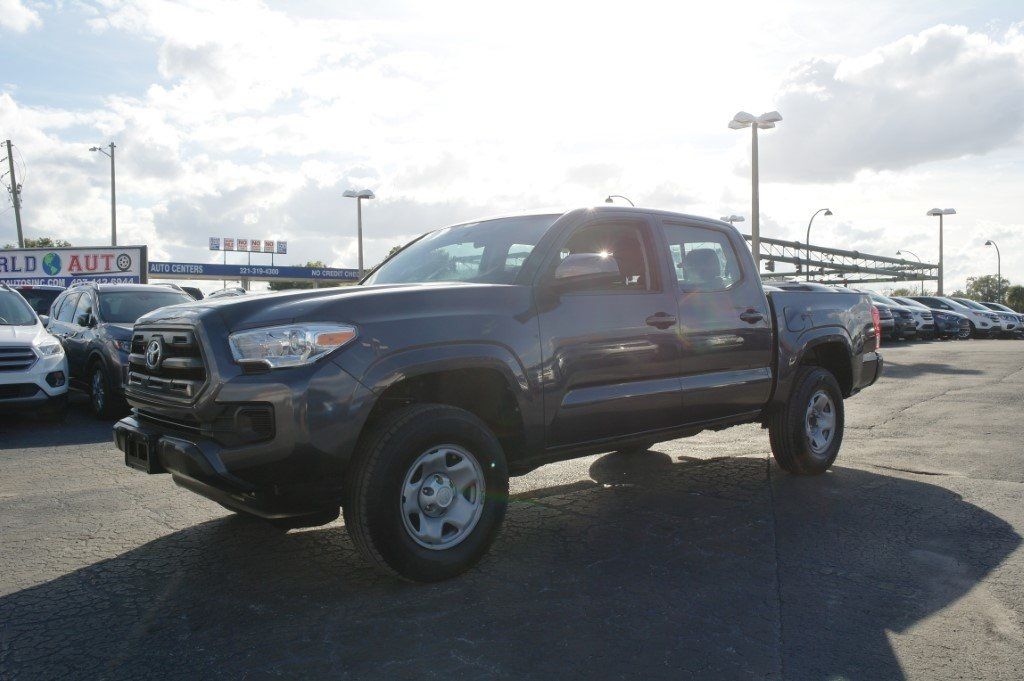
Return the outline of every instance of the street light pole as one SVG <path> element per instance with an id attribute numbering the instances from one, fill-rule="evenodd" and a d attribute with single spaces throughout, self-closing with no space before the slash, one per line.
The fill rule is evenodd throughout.
<path id="1" fill-rule="evenodd" d="M 116 193 L 115 170 L 115 145 L 112 141 L 109 145 L 109 153 L 102 148 L 98 147 L 91 147 L 90 151 L 99 152 L 109 157 L 110 161 L 111 191 L 111 246 L 117 246 L 116 229 Z"/>
<path id="2" fill-rule="evenodd" d="M 919 263 L 923 262 L 921 258 L 915 253 L 906 249 L 896 251 L 896 255 L 902 255 L 904 252 L 913 256 L 917 259 Z M 924 284 L 924 280 L 922 277 L 921 282 L 921 295 L 924 296 L 925 294 Z"/>
<path id="3" fill-rule="evenodd" d="M 759 219 L 759 174 L 758 129 L 767 129 L 775 127 L 775 123 L 783 119 L 777 111 L 768 112 L 756 117 L 743 111 L 737 113 L 727 126 L 731 129 L 741 129 L 749 127 L 752 129 L 751 176 L 752 187 L 751 191 L 752 205 L 751 246 L 757 270 L 760 277 L 760 242 Z"/>
<path id="4" fill-rule="evenodd" d="M 937 295 L 942 296 L 944 292 L 943 284 L 944 280 L 943 237 L 944 227 L 942 218 L 946 215 L 951 215 L 956 214 L 956 210 L 952 208 L 941 209 L 937 208 L 933 208 L 926 213 L 927 216 L 939 216 L 939 255 L 938 270 Z"/>
<path id="5" fill-rule="evenodd" d="M 987 240 L 985 243 L 986 246 L 990 245 L 996 248 L 997 256 L 997 302 L 1002 303 L 1001 278 L 1001 255 L 997 244 L 992 240 Z"/>
<path id="6" fill-rule="evenodd" d="M 347 198 L 355 198 L 357 202 L 357 230 L 358 252 L 358 268 L 360 280 L 362 278 L 364 270 L 362 228 L 361 205 L 362 199 L 375 199 L 374 191 L 367 189 L 361 190 L 346 190 L 342 195 Z"/>
<path id="7" fill-rule="evenodd" d="M 605 199 L 605 203 L 611 204 L 614 203 L 613 198 L 620 198 L 628 202 L 631 206 L 635 207 L 634 202 L 627 197 L 620 195 L 610 195 Z"/>
<path id="8" fill-rule="evenodd" d="M 810 267 L 809 263 L 810 257 L 810 245 L 809 238 L 811 227 L 815 218 L 818 214 L 823 212 L 827 217 L 834 214 L 826 207 L 815 212 L 811 217 L 807 227 L 806 244 L 806 254 L 807 258 L 806 269 L 806 275 L 805 277 L 806 281 L 810 281 Z"/>

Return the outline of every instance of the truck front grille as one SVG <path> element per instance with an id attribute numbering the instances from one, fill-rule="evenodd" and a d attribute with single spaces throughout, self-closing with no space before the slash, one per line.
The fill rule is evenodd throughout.
<path id="1" fill-rule="evenodd" d="M 35 363 L 37 356 L 29 346 L 9 346 L 7 347 L 0 347 L 0 371 L 5 371 L 18 372 L 27 370 Z"/>
<path id="2" fill-rule="evenodd" d="M 128 373 L 128 392 L 143 397 L 158 397 L 189 402 L 195 399 L 206 382 L 207 370 L 198 338 L 194 330 L 186 328 L 155 328 L 137 328 L 133 333 Z M 156 363 L 152 363 L 154 356 L 150 351 L 155 341 L 160 350 Z"/>

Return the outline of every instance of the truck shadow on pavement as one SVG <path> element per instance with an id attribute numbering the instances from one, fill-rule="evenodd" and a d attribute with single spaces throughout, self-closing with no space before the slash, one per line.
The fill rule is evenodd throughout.
<path id="1" fill-rule="evenodd" d="M 513 496 L 504 530 L 483 564 L 460 578 L 434 585 L 412 585 L 379 576 L 358 559 L 342 524 L 283 534 L 260 522 L 232 516 L 208 521 L 50 581 L 0 598 L 0 678 L 260 678 L 276 676 L 314 678 L 782 678 L 903 678 L 886 632 L 903 632 L 964 596 L 1021 544 L 1009 524 L 935 484 L 841 467 L 814 479 L 788 477 L 762 458 L 674 459 L 656 451 L 637 455 L 607 455 L 593 462 L 590 481 Z M 934 643 L 955 647 L 960 640 Z M 976 666 L 968 675 L 986 675 Z"/>
<path id="2" fill-rule="evenodd" d="M 887 379 L 901 379 L 916 378 L 929 375 L 964 376 L 976 376 L 984 374 L 982 370 L 942 363 L 932 362 L 898 363 L 887 359 L 882 376 Z"/>

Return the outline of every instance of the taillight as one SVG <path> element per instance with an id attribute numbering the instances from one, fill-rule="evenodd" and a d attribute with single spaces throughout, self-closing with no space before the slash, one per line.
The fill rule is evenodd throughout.
<path id="1" fill-rule="evenodd" d="M 880 316 L 878 308 L 872 304 L 871 311 L 872 309 L 872 319 L 876 340 L 876 352 L 881 346 L 882 335 L 881 332 Z"/>

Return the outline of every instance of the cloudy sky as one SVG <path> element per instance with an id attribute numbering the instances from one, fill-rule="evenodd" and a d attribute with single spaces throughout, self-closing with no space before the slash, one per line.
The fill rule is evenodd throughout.
<path id="1" fill-rule="evenodd" d="M 22 181 L 26 235 L 64 237 L 76 245 L 101 244 L 110 231 L 108 161 L 88 147 L 114 141 L 118 148 L 118 241 L 149 244 L 152 259 L 219 261 L 206 248 L 208 235 L 289 240 L 291 264 L 319 258 L 337 266 L 355 267 L 355 208 L 343 189 L 370 187 L 379 195 L 364 210 L 367 264 L 376 263 L 390 248 L 434 226 L 483 215 L 540 207 L 599 204 L 608 193 L 625 194 L 641 205 L 712 216 L 749 213 L 749 136 L 725 127 L 734 112 L 779 110 L 785 119 L 761 141 L 762 234 L 801 241 L 810 213 L 827 205 L 836 216 L 816 220 L 812 242 L 885 254 L 907 247 L 931 262 L 937 258 L 937 225 L 923 214 L 931 207 L 955 207 L 959 214 L 947 222 L 947 281 L 953 285 L 996 268 L 988 237 L 1001 244 L 1004 275 L 1024 284 L 1024 8 L 1019 0 L 962 2 L 910 1 L 705 3 L 631 2 L 347 2 L 330 0 L 246 1 L 0 0 L 0 139 L 12 138 Z M 14 218 L 8 198 L 0 197 L 0 243 L 15 240 Z"/>

